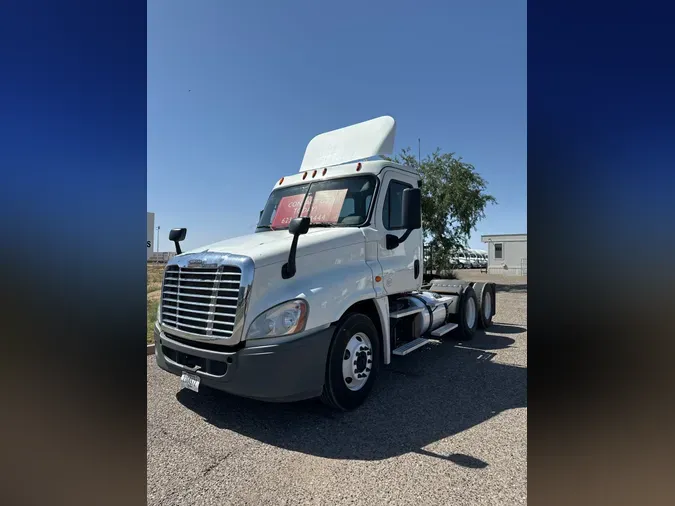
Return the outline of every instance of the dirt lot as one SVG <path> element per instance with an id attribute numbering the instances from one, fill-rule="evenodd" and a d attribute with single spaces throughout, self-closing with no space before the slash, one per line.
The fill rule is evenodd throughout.
<path id="1" fill-rule="evenodd" d="M 460 271 L 458 277 L 472 280 L 490 279 L 498 283 L 497 312 L 494 326 L 487 332 L 481 332 L 470 342 L 445 341 L 441 344 L 427 346 L 407 356 L 397 357 L 383 370 L 367 402 L 353 413 L 335 414 L 314 401 L 291 404 L 266 404 L 211 391 L 196 394 L 178 389 L 179 378 L 160 370 L 150 355 L 147 375 L 148 429 L 148 504 L 363 504 L 488 505 L 526 504 L 527 476 L 527 278 L 495 277 L 473 271 Z"/>

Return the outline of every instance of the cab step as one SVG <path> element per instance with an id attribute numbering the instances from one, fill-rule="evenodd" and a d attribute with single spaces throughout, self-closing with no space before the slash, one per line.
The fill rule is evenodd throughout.
<path id="1" fill-rule="evenodd" d="M 417 349 L 423 346 L 431 341 L 430 339 L 419 337 L 402 345 L 395 349 L 394 349 L 392 353 L 399 356 L 404 356 Z"/>
<path id="2" fill-rule="evenodd" d="M 439 328 L 438 328 L 431 332 L 431 335 L 435 337 L 439 337 L 443 336 L 458 327 L 458 323 L 449 323 Z"/>

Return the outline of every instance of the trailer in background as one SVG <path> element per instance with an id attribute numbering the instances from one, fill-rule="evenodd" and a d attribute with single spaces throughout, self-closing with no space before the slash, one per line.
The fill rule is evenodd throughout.
<path id="1" fill-rule="evenodd" d="M 159 263 L 166 263 L 176 256 L 176 252 L 154 252 L 149 255 L 148 262 Z"/>

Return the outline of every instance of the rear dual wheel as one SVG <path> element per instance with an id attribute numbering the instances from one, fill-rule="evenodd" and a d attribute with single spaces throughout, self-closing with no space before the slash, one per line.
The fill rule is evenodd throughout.
<path id="1" fill-rule="evenodd" d="M 478 325 L 479 311 L 478 299 L 473 288 L 469 286 L 462 293 L 459 298 L 459 307 L 457 313 L 449 315 L 449 320 L 458 324 L 459 334 L 452 333 L 462 340 L 468 340 L 472 339 L 476 331 Z"/>
<path id="2" fill-rule="evenodd" d="M 473 287 L 480 302 L 480 309 L 478 323 L 479 327 L 483 329 L 489 328 L 492 324 L 492 320 L 495 310 L 495 287 L 494 283 L 475 283 Z"/>
<path id="3" fill-rule="evenodd" d="M 485 329 L 490 327 L 492 325 L 493 309 L 493 300 L 494 294 L 490 288 L 486 288 L 483 293 L 483 298 L 482 302 L 479 322 L 481 327 Z"/>

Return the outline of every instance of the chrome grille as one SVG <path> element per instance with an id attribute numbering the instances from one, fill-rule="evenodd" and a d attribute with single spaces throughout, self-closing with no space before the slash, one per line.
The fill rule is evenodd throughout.
<path id="1" fill-rule="evenodd" d="M 227 338 L 231 336 L 235 327 L 241 284 L 241 269 L 236 266 L 226 265 L 191 268 L 178 265 L 168 265 L 165 271 L 162 289 L 161 320 L 163 325 L 180 331 L 199 336 L 218 338 Z"/>

